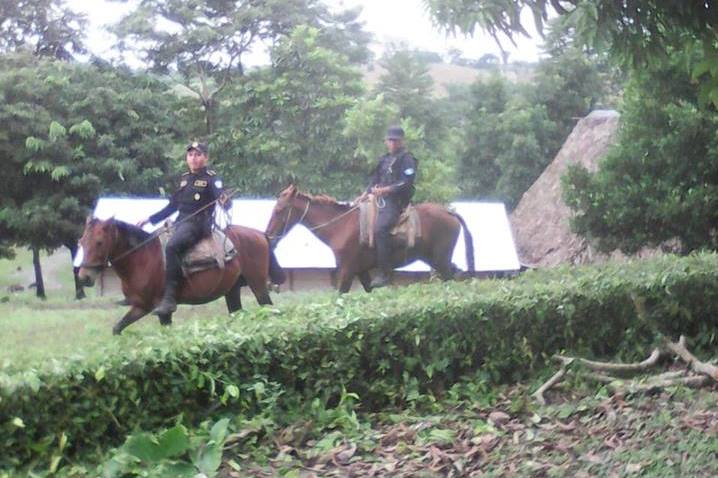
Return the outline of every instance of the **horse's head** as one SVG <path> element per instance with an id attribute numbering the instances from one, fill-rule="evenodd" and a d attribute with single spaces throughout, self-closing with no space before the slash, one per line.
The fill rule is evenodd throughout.
<path id="1" fill-rule="evenodd" d="M 92 286 L 97 276 L 101 270 L 107 266 L 113 249 L 115 245 L 117 234 L 117 228 L 112 218 L 104 221 L 99 219 L 88 217 L 85 226 L 82 236 L 79 241 L 79 248 L 76 257 L 77 267 L 79 267 L 78 277 L 83 285 L 88 286 Z"/>
<path id="2" fill-rule="evenodd" d="M 290 231 L 292 227 L 302 220 L 302 215 L 301 211 L 296 211 L 298 199 L 298 192 L 297 188 L 294 184 L 290 184 L 289 186 L 279 193 L 279 194 L 268 225 L 265 231 L 270 241 L 271 248 L 274 248 L 280 239 Z"/>

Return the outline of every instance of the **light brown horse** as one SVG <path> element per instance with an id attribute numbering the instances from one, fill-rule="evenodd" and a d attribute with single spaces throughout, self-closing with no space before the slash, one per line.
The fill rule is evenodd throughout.
<path id="1" fill-rule="evenodd" d="M 295 185 L 291 185 L 280 193 L 269 223 L 265 231 L 273 246 L 297 224 L 303 224 L 333 251 L 338 269 L 338 285 L 340 293 L 347 292 L 351 286 L 356 275 L 367 292 L 371 291 L 369 271 L 375 266 L 375 251 L 360 243 L 359 210 L 355 205 L 339 202 L 325 195 L 314 196 L 298 191 Z M 467 273 L 474 274 L 474 255 L 472 237 L 462 217 L 440 205 L 431 203 L 422 203 L 415 206 L 420 215 L 421 235 L 417 237 L 413 248 L 394 247 L 392 262 L 394 267 L 399 267 L 421 259 L 435 269 L 444 280 L 452 279 L 459 269 L 450 261 L 462 227 L 466 246 Z"/>
<path id="2" fill-rule="evenodd" d="M 101 220 L 88 218 L 80 243 L 83 255 L 78 275 L 85 285 L 92 285 L 98 273 L 110 263 L 120 278 L 124 295 L 131 308 L 113 327 L 113 334 L 120 334 L 122 330 L 150 312 L 161 299 L 165 284 L 163 250 L 159 239 L 137 227 L 115 219 Z M 266 236 L 259 230 L 234 225 L 227 228 L 225 232 L 234 245 L 237 253 L 222 269 L 216 268 L 196 272 L 187 277 L 178 295 L 178 303 L 198 304 L 210 302 L 224 295 L 229 313 L 241 309 L 240 287 L 248 284 L 260 305 L 272 303 L 267 288 L 269 275 L 275 283 L 283 283 L 283 274 L 277 263 Z M 161 325 L 171 325 L 171 314 L 159 316 Z"/>

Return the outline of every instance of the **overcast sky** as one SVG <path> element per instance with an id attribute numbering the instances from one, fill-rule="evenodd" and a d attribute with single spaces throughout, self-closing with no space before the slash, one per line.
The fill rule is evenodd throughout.
<path id="1" fill-rule="evenodd" d="M 492 53 L 500 57 L 499 49 L 492 38 L 481 33 L 473 38 L 457 37 L 448 37 L 433 26 L 422 0 L 324 0 L 329 6 L 339 9 L 362 6 L 363 10 L 360 18 L 364 23 L 364 28 L 374 35 L 376 43 L 370 47 L 379 56 L 387 43 L 405 43 L 411 48 L 437 52 L 444 55 L 452 48 L 461 50 L 466 58 L 478 58 L 487 53 Z M 90 26 L 87 35 L 89 48 L 95 53 L 101 56 L 108 56 L 113 44 L 113 37 L 102 31 L 103 26 L 116 22 L 128 9 L 128 3 L 116 3 L 103 0 L 67 0 L 68 4 L 73 10 L 87 13 Z M 537 61 L 539 53 L 537 45 L 538 41 L 533 39 L 517 38 L 517 48 L 508 41 L 503 42 L 504 48 L 511 52 L 509 61 Z M 255 51 L 253 55 L 245 58 L 249 65 L 266 62 L 266 55 L 260 51 Z M 527 18 L 524 24 L 528 29 L 533 23 Z"/>

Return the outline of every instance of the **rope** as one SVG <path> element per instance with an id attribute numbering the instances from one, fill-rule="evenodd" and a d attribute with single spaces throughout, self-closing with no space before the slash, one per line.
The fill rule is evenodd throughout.
<path id="1" fill-rule="evenodd" d="M 352 207 L 352 208 L 324 223 L 310 228 L 306 228 L 310 231 L 313 231 L 319 229 L 335 222 L 352 212 L 360 207 L 361 206 L 357 205 Z"/>

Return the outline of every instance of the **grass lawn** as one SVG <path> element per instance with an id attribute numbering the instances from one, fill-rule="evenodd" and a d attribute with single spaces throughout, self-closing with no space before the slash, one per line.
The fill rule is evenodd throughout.
<path id="1" fill-rule="evenodd" d="M 88 298 L 79 301 L 74 299 L 74 284 L 69 253 L 64 247 L 50 255 L 41 253 L 41 262 L 46 289 L 47 300 L 38 299 L 35 295 L 35 289 L 27 286 L 34 281 L 31 251 L 23 249 L 16 250 L 16 258 L 0 260 L 0 323 L 2 330 L 0 337 L 0 369 L 15 369 L 51 358 L 64 358 L 96 349 L 101 350 L 108 340 L 132 340 L 134 334 L 159 333 L 161 328 L 156 317 L 151 315 L 146 316 L 125 330 L 123 339 L 112 336 L 112 327 L 130 308 L 118 305 L 121 295 L 97 297 L 94 288 L 85 288 Z M 200 319 L 231 320 L 228 316 L 224 299 L 219 299 L 209 304 L 195 306 L 181 305 L 172 319 L 176 326 Z M 270 293 L 276 305 L 290 304 L 315 300 L 335 294 L 332 290 L 316 293 Z M 250 313 L 259 308 L 249 288 L 242 288 L 243 307 Z M 10 285 L 22 285 L 25 290 L 18 292 L 8 292 Z"/>

